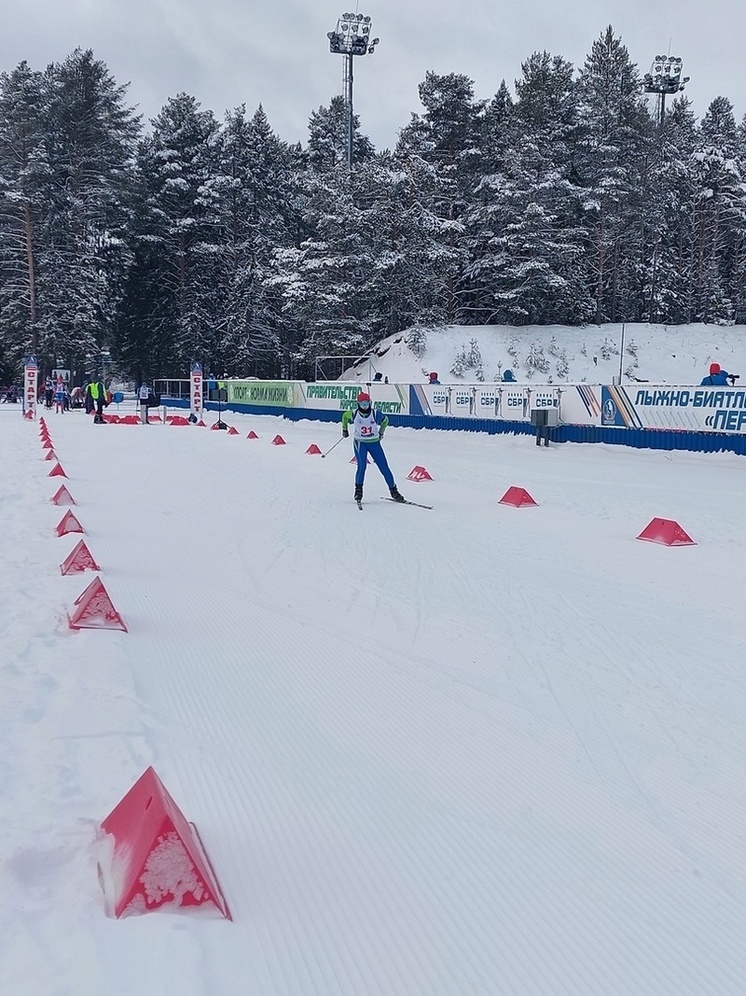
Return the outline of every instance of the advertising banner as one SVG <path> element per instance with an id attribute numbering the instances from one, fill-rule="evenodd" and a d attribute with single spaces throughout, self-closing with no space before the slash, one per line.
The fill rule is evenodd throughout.
<path id="1" fill-rule="evenodd" d="M 476 418 L 494 418 L 498 416 L 499 398 L 499 388 L 495 386 L 487 388 L 479 387 L 474 389 L 474 402 L 473 413 Z"/>
<path id="2" fill-rule="evenodd" d="M 665 386 L 625 387 L 613 385 L 602 387 L 602 425 L 617 427 L 746 433 L 746 389 L 727 387 Z"/>
<path id="3" fill-rule="evenodd" d="M 293 382 L 285 381 L 235 381 L 230 380 L 223 382 L 227 392 L 227 403 L 243 404 L 270 407 L 293 407 L 295 403 Z"/>
<path id="4" fill-rule="evenodd" d="M 530 421 L 530 413 L 528 404 L 529 396 L 529 388 L 507 386 L 503 384 L 500 389 L 500 405 L 499 414 L 501 419 L 513 421 Z"/>
<path id="5" fill-rule="evenodd" d="M 559 404 L 559 389 L 551 387 L 530 387 L 528 390 L 528 406 L 529 410 L 553 408 L 557 408 Z"/>
<path id="6" fill-rule="evenodd" d="M 201 364 L 192 362 L 190 370 L 190 408 L 192 413 L 199 418 L 202 414 L 204 399 L 204 379 Z"/>
<path id="7" fill-rule="evenodd" d="M 473 413 L 473 389 L 470 387 L 452 386 L 450 393 L 450 407 L 449 414 L 458 417 L 470 417 Z"/>
<path id="8" fill-rule="evenodd" d="M 35 356 L 29 356 L 24 359 L 24 381 L 23 410 L 24 414 L 31 412 L 31 418 L 36 418 L 37 387 L 38 365 Z"/>
<path id="9" fill-rule="evenodd" d="M 305 408 L 341 411 L 355 407 L 358 393 L 363 392 L 368 393 L 371 397 L 373 408 L 380 411 L 384 414 L 405 415 L 409 413 L 408 394 L 407 386 L 379 383 L 319 382 L 310 384 L 298 383 L 299 395 L 298 405 Z"/>
<path id="10" fill-rule="evenodd" d="M 566 424 L 593 425 L 597 426 L 601 424 L 601 386 L 581 384 L 563 387 L 559 389 L 559 395 L 560 421 Z"/>
<path id="11" fill-rule="evenodd" d="M 446 386 L 412 384 L 410 388 L 409 400 L 410 404 L 410 414 L 426 416 L 435 415 L 448 415 L 450 408 L 450 388 Z"/>

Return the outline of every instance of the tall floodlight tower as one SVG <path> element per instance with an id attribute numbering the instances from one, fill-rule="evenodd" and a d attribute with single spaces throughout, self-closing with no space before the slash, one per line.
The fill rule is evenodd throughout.
<path id="1" fill-rule="evenodd" d="M 691 77 L 682 77 L 683 69 L 683 62 L 681 58 L 666 56 L 656 56 L 649 73 L 645 74 L 643 81 L 645 92 L 657 94 L 659 129 L 663 132 L 665 121 L 665 105 L 667 96 L 676 94 L 684 90 L 685 86 L 689 81 Z"/>
<path id="2" fill-rule="evenodd" d="M 335 31 L 327 32 L 331 54 L 340 54 L 344 57 L 343 68 L 343 80 L 347 117 L 347 155 L 348 167 L 352 169 L 353 153 L 354 120 L 353 103 L 353 60 L 355 56 L 373 54 L 375 47 L 379 42 L 378 38 L 371 38 L 371 18 L 362 14 L 344 13 L 338 21 Z"/>

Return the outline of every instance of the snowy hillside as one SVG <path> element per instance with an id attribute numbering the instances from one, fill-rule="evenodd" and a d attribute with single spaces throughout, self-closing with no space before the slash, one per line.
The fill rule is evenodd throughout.
<path id="1" fill-rule="evenodd" d="M 436 371 L 442 383 L 469 383 L 500 380 L 504 369 L 512 369 L 518 381 L 539 383 L 611 383 L 621 372 L 623 384 L 640 380 L 652 383 L 697 384 L 707 373 L 710 362 L 718 361 L 727 371 L 742 374 L 746 383 L 746 326 L 725 327 L 709 325 L 668 326 L 644 324 L 626 324 L 624 350 L 621 354 L 622 326 L 617 324 L 576 328 L 561 326 L 528 326 L 520 328 L 505 326 L 447 327 L 422 333 L 405 332 L 385 339 L 366 358 L 348 371 L 342 379 L 368 381 L 379 370 L 391 383 L 426 382 L 429 371 Z M 463 371 L 460 377 L 451 373 L 452 369 Z M 419 343 L 421 356 L 414 351 Z"/>
<path id="2" fill-rule="evenodd" d="M 48 503 L 60 480 L 50 476 L 35 426 L 20 419 L 16 406 L 0 406 L 0 451 L 12 473 L 0 475 L 0 690 L 0 990 L 4 996 L 683 996 L 744 996 L 746 695 L 740 586 L 732 583 L 746 556 L 743 505 L 746 465 L 741 458 L 567 445 L 538 450 L 530 438 L 390 428 L 384 446 L 404 495 L 434 505 L 431 511 L 387 503 L 378 470 L 369 467 L 362 513 L 353 504 L 349 441 L 322 458 L 305 453 L 312 441 L 326 451 L 340 439 L 339 425 L 230 414 L 238 435 L 187 426 L 94 425 L 81 411 L 48 417 L 52 438 L 102 579 L 130 632 L 69 631 L 65 616 L 92 575 L 62 577 L 59 566 L 78 538 L 54 535 L 63 510 Z M 164 914 L 107 920 L 93 850 L 98 825 L 150 764 L 206 843 L 234 922 Z M 636 534 L 657 515 L 675 517 L 699 545 L 674 549 L 636 541 Z M 497 504 L 508 485 L 526 486 L 540 505 L 521 510 Z M 435 480 L 415 485 L 405 478 L 415 464 L 426 467 Z M 280 431 L 288 445 L 270 445 Z"/>

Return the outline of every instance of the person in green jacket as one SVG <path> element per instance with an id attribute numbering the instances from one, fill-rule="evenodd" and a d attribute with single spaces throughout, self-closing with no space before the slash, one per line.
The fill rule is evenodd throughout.
<path id="1" fill-rule="evenodd" d="M 371 398 L 366 392 L 360 392 L 357 397 L 357 407 L 354 411 L 346 410 L 342 416 L 342 435 L 348 438 L 351 425 L 353 432 L 353 442 L 357 465 L 355 480 L 354 501 L 362 502 L 364 478 L 369 454 L 378 467 L 389 489 L 393 501 L 404 502 L 404 498 L 397 489 L 394 477 L 387 462 L 381 443 L 385 430 L 388 425 L 388 417 L 372 409 Z"/>

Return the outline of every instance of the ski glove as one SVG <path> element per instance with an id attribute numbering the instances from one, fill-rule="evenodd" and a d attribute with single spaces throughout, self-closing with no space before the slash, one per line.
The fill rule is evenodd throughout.
<path id="1" fill-rule="evenodd" d="M 349 437 L 349 430 L 345 426 L 342 430 L 342 436 L 345 438 Z"/>

